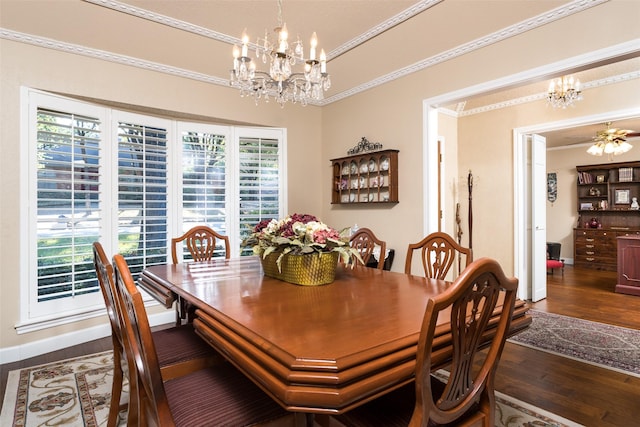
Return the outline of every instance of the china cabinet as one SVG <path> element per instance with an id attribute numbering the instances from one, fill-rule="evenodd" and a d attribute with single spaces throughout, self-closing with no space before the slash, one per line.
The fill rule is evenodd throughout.
<path id="1" fill-rule="evenodd" d="M 398 203 L 398 150 L 384 150 L 373 152 L 369 152 L 340 158 L 332 159 L 332 204 L 375 203 Z"/>

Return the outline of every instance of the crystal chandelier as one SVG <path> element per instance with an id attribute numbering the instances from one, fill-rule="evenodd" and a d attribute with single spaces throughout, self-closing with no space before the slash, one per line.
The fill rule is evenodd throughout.
<path id="1" fill-rule="evenodd" d="M 608 122 L 606 130 L 598 132 L 596 137 L 594 137 L 594 144 L 586 151 L 590 154 L 600 156 L 606 154 L 610 157 L 627 152 L 633 147 L 630 143 L 626 142 L 626 137 L 630 130 L 614 129 L 610 128 L 612 122 Z"/>
<path id="2" fill-rule="evenodd" d="M 574 102 L 582 99 L 582 95 L 580 87 L 580 83 L 578 79 L 574 80 L 573 76 L 569 77 L 564 76 L 562 77 L 551 81 L 549 86 L 547 98 L 549 104 L 556 108 L 562 108 L 564 109 L 573 104 Z"/>
<path id="3" fill-rule="evenodd" d="M 317 37 L 315 32 L 311 36 L 309 58 L 305 61 L 303 45 L 298 37 L 292 48 L 288 42 L 288 33 L 286 25 L 282 20 L 282 1 L 278 0 L 278 26 L 273 30 L 276 34 L 275 40 L 271 41 L 266 30 L 264 38 L 259 38 L 255 44 L 250 45 L 246 30 L 242 36 L 242 45 L 240 49 L 236 44 L 233 49 L 233 69 L 230 74 L 230 85 L 239 88 L 241 96 L 253 96 L 257 105 L 259 99 L 264 98 L 267 103 L 272 95 L 282 108 L 286 102 L 301 103 L 304 107 L 310 101 L 318 101 L 323 99 L 323 92 L 329 89 L 331 84 L 330 77 L 326 70 L 326 54 L 322 49 L 318 60 L 316 55 L 317 43 Z M 269 72 L 256 70 L 256 63 L 260 59 L 264 65 L 269 62 Z M 256 54 L 255 61 L 249 56 L 249 47 L 255 48 Z M 299 63 L 303 66 L 301 71 L 295 72 L 293 67 Z"/>

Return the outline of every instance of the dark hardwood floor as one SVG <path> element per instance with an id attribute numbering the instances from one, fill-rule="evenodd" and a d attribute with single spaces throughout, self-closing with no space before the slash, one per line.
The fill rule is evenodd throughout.
<path id="1" fill-rule="evenodd" d="M 496 387 L 499 391 L 587 426 L 613 426 L 617 427 L 637 425 L 640 417 L 640 378 L 611 371 L 507 342 L 496 378 Z M 613 293 L 616 280 L 616 273 L 579 269 L 567 265 L 563 276 L 557 271 L 548 277 L 547 299 L 531 304 L 534 309 L 640 330 L 640 297 Z M 4 397 L 8 372 L 19 368 L 41 364 L 111 349 L 111 339 L 109 337 L 17 362 L 0 365 L 0 400 Z"/>
<path id="2" fill-rule="evenodd" d="M 510 343 L 506 343 L 496 378 L 496 389 L 519 399 L 587 426 L 614 426 L 618 427 L 639 425 L 640 413 L 640 378 L 619 373 Z M 640 297 L 615 293 L 616 273 L 573 268 L 567 265 L 563 276 L 557 270 L 554 275 L 548 275 L 547 298 L 530 306 L 537 310 L 559 314 L 640 330 Z"/>

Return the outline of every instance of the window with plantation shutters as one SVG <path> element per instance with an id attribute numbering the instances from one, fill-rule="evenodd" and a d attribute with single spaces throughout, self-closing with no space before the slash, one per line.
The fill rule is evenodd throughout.
<path id="1" fill-rule="evenodd" d="M 101 232 L 99 196 L 100 192 L 100 158 L 101 124 L 99 118 L 42 108 L 37 109 L 37 140 L 36 145 L 37 173 L 37 217 L 36 221 L 37 275 L 36 303 L 76 297 L 100 291 L 93 268 L 92 242 L 100 238 Z"/>
<path id="2" fill-rule="evenodd" d="M 200 126 L 190 125 L 181 131 L 182 145 L 182 225 L 177 234 L 182 234 L 197 225 L 206 225 L 224 236 L 229 234 L 227 210 L 228 197 L 227 162 L 227 152 L 230 146 L 227 128 L 219 128 L 212 126 Z M 225 256 L 225 249 L 222 243 L 215 248 L 214 256 Z M 185 261 L 191 259 L 189 252 L 183 246 L 182 254 Z"/>
<path id="3" fill-rule="evenodd" d="M 104 313 L 104 302 L 94 270 L 92 244 L 99 240 L 110 259 L 117 252 L 125 257 L 135 280 L 143 269 L 152 265 L 170 263 L 170 240 L 195 225 L 205 224 L 230 238 L 232 256 L 240 256 L 242 233 L 262 219 L 283 216 L 284 198 L 285 130 L 269 128 L 243 128 L 186 122 L 122 111 L 25 88 L 23 92 L 23 106 L 27 120 L 20 159 L 27 161 L 20 179 L 24 182 L 21 202 L 23 242 L 20 246 L 21 266 L 21 316 L 17 329 L 22 333 Z"/>
<path id="4" fill-rule="evenodd" d="M 257 223 L 264 219 L 278 219 L 281 215 L 281 171 L 280 140 L 275 138 L 248 137 L 240 135 L 238 142 L 238 157 L 239 209 L 238 213 L 240 228 L 241 239 L 246 238 Z M 252 253 L 251 248 L 242 248 L 242 255 L 248 255 Z"/>
<path id="5" fill-rule="evenodd" d="M 117 147 L 118 229 L 118 251 L 126 260 L 134 278 L 147 266 L 166 263 L 168 242 L 168 182 L 167 167 L 168 163 L 167 140 L 167 129 L 159 127 L 120 121 L 117 128 Z"/>

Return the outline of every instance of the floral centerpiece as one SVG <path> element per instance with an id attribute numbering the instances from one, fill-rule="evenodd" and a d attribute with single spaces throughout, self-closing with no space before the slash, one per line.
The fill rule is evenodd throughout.
<path id="1" fill-rule="evenodd" d="M 243 247 L 251 246 L 255 255 L 261 256 L 265 275 L 278 278 L 293 283 L 310 285 L 330 283 L 334 279 L 336 266 L 339 259 L 346 265 L 353 265 L 356 259 L 362 261 L 357 250 L 349 246 L 349 227 L 340 232 L 321 222 L 317 217 L 307 214 L 294 214 L 282 219 L 263 220 L 255 226 L 251 235 L 242 243 Z"/>

